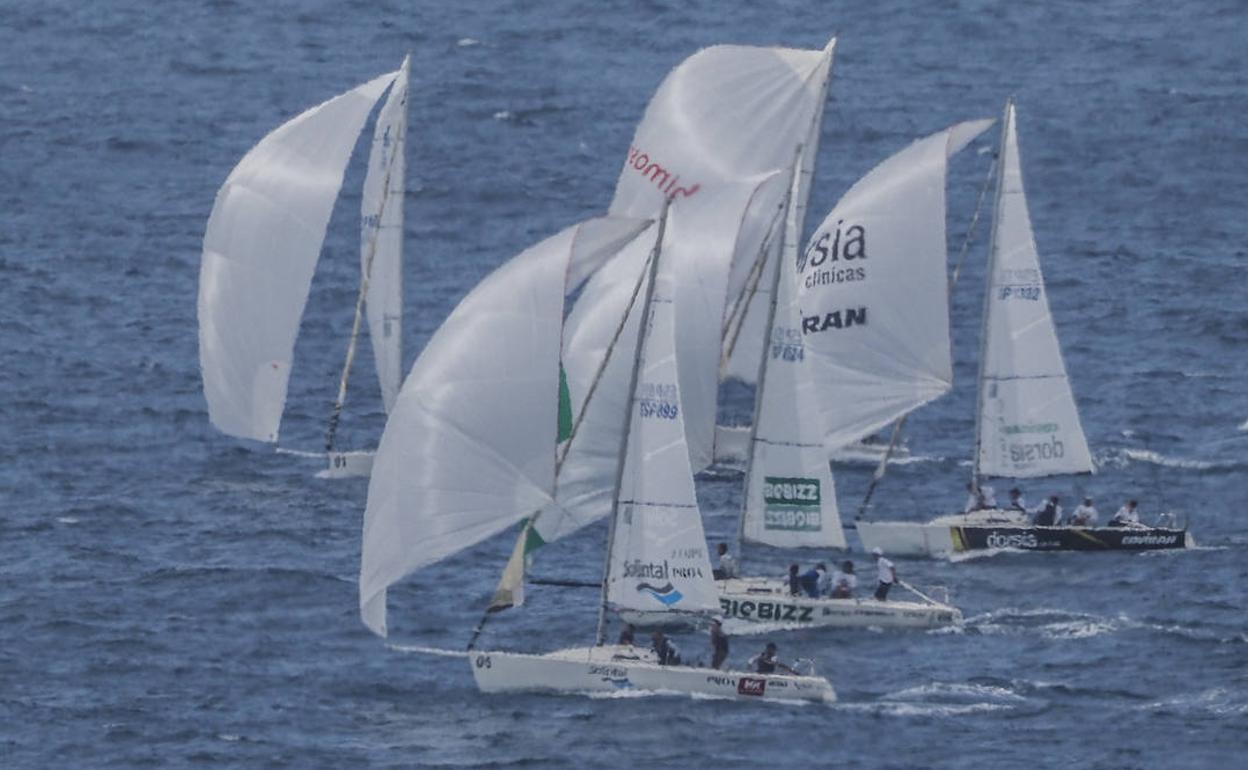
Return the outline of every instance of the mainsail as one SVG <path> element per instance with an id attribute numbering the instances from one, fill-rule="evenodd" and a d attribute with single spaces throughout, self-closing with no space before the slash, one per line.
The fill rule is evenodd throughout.
<path id="1" fill-rule="evenodd" d="M 980 372 L 976 475 L 1022 478 L 1095 471 L 1071 389 L 1048 303 L 1024 192 L 1016 129 L 1015 107 L 1012 101 L 1006 106 L 985 309 Z"/>
<path id="2" fill-rule="evenodd" d="M 918 141 L 882 163 L 849 190 L 817 229 L 795 264 L 802 339 L 812 380 L 819 383 L 816 413 L 823 426 L 825 447 L 830 451 L 845 447 L 947 392 L 953 385 L 946 275 L 945 184 L 948 159 L 994 122 L 982 120 L 962 123 Z"/>
<path id="3" fill-rule="evenodd" d="M 800 180 L 800 170 L 793 178 L 793 189 L 785 207 L 783 246 L 772 263 L 772 280 L 766 296 L 776 297 L 763 325 L 769 332 L 758 370 L 755 418 L 751 434 L 745 498 L 739 530 L 740 539 L 783 547 L 846 547 L 831 472 L 818 423 L 809 418 L 816 413 L 818 394 L 806 358 L 796 300 L 796 279 L 787 266 L 795 262 L 798 232 L 793 204 Z"/>
<path id="4" fill-rule="evenodd" d="M 237 164 L 218 193 L 204 236 L 198 299 L 200 362 L 211 423 L 226 434 L 263 441 L 276 442 L 286 397 L 296 335 L 333 205 L 342 183 L 345 166 L 369 112 L 397 74 L 392 71 L 305 112 L 271 132 Z"/>
<path id="5" fill-rule="evenodd" d="M 364 520 L 360 586 L 362 621 L 377 634 L 386 635 L 386 589 L 400 578 L 505 529 L 553 501 L 560 386 L 560 345 L 569 275 L 583 275 L 638 235 L 647 223 L 617 218 L 595 220 L 573 226 L 529 249 L 496 270 L 463 299 L 431 339 L 407 377 L 388 420 L 374 462 Z"/>
<path id="6" fill-rule="evenodd" d="M 402 376 L 401 318 L 402 314 L 402 246 L 404 219 L 405 167 L 409 57 L 403 64 L 376 121 L 362 194 L 361 215 L 361 275 L 367 286 L 366 305 L 370 336 L 385 410 L 390 412 L 397 397 Z"/>
<path id="7" fill-rule="evenodd" d="M 631 421 L 619 491 L 607 577 L 607 600 L 617 608 L 647 610 L 709 611 L 719 608 L 684 437 L 683 408 L 677 376 L 673 271 L 660 268 L 649 310 L 646 331 L 637 362 L 638 375 L 631 401 Z"/>

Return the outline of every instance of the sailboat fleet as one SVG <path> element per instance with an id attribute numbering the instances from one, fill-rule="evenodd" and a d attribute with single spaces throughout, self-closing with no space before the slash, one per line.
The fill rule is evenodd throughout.
<path id="1" fill-rule="evenodd" d="M 746 471 L 735 545 L 828 550 L 848 548 L 828 459 L 951 389 L 944 187 L 947 161 L 994 122 L 968 121 L 918 141 L 869 173 L 847 193 L 800 248 L 836 40 L 817 50 L 718 45 L 695 54 L 666 76 L 639 124 L 606 215 L 575 224 L 523 251 L 485 278 L 449 313 L 399 386 L 404 160 L 408 63 L 298 116 L 269 134 L 244 157 L 220 189 L 205 235 L 199 299 L 201 363 L 211 422 L 228 435 L 276 443 L 300 318 L 350 151 L 381 96 L 363 191 L 359 295 L 336 401 L 328 423 L 324 476 L 368 475 L 358 605 L 366 628 L 388 635 L 388 589 L 407 576 L 515 527 L 517 539 L 466 655 L 482 692 L 658 690 L 739 699 L 834 701 L 833 685 L 815 672 L 735 671 L 680 664 L 628 643 L 606 644 L 612 617 L 646 627 L 701 624 L 714 614 L 749 626 L 930 628 L 962 622 L 956 607 L 927 597 L 881 599 L 795 595 L 779 576 L 714 575 L 694 478 L 721 456 L 717 403 L 721 382 L 732 377 L 754 385 L 756 408 L 741 448 Z M 981 365 L 974 476 L 1020 477 L 1092 471 L 1047 304 L 1024 201 L 1012 102 L 1004 117 Z M 594 644 L 533 654 L 477 646 L 489 618 L 525 603 L 526 575 L 546 547 L 605 517 L 607 524 Z M 999 510 L 921 524 L 858 522 L 862 544 L 894 554 L 943 553 L 975 547 L 980 529 L 1041 530 Z M 365 320 L 388 419 L 375 453 L 338 451 L 335 434 Z M 1148 527 L 1148 534 L 1124 529 L 1118 542 L 1187 533 Z"/>

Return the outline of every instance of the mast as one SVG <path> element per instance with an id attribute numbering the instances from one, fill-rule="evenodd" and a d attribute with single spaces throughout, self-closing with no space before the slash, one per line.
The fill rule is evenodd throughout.
<path id="1" fill-rule="evenodd" d="M 665 232 L 669 210 L 674 196 L 665 199 L 661 212 L 655 245 L 650 260 L 648 281 L 639 322 L 637 341 L 628 392 L 628 404 L 625 411 L 621 445 L 616 474 L 605 552 L 600 603 L 596 635 L 596 645 L 601 646 L 605 640 L 605 627 L 608 602 L 608 586 L 622 483 L 628 453 L 634 406 L 636 402 L 636 388 L 640 373 L 640 366 Z"/>
<path id="2" fill-rule="evenodd" d="M 989 254 L 987 266 L 979 356 L 977 400 L 975 418 L 975 437 L 971 481 L 974 493 L 978 491 L 980 480 L 980 467 L 985 389 L 984 377 L 989 329 L 989 313 L 992 291 L 992 278 L 997 256 L 997 237 L 1001 211 L 1006 144 L 1013 112 L 1013 96 L 1007 100 L 1004 114 L 997 166 L 997 173 L 992 225 L 989 246 Z"/>
<path id="3" fill-rule="evenodd" d="M 746 517 L 750 500 L 752 471 L 754 460 L 754 445 L 757 438 L 769 359 L 769 344 L 775 320 L 781 276 L 788 257 L 787 251 L 796 236 L 789 231 L 793 228 L 792 206 L 794 191 L 800 184 L 800 170 L 803 164 L 801 144 L 796 151 L 790 185 L 783 204 L 784 222 L 772 277 L 767 319 L 764 328 L 763 350 L 759 360 L 755 389 L 755 400 L 754 411 L 747 448 L 747 459 L 743 497 L 736 535 L 735 548 L 740 563 Z"/>
<path id="4" fill-rule="evenodd" d="M 338 425 L 344 407 L 350 373 L 358 346 L 358 340 L 363 318 L 364 305 L 369 287 L 373 262 L 376 254 L 378 237 L 382 224 L 380 215 L 369 240 L 368 251 L 357 297 L 353 322 L 339 387 L 327 429 L 326 442 L 326 452 L 332 452 Z M 379 211 L 384 211 L 388 202 L 391 190 L 390 182 L 395 160 L 401 152 L 405 154 L 407 126 L 406 107 L 404 98 L 404 110 L 402 114 L 402 129 L 399 133 L 397 146 L 388 161 L 382 188 L 382 197 Z"/>

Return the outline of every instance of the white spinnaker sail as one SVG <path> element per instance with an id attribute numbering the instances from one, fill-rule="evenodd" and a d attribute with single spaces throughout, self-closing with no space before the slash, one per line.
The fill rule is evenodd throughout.
<path id="1" fill-rule="evenodd" d="M 389 413 L 397 397 L 402 377 L 402 247 L 404 220 L 408 79 L 410 56 L 404 62 L 377 117 L 362 195 L 361 214 L 361 267 L 363 279 L 368 281 L 366 306 L 369 329 L 384 408 Z"/>
<path id="2" fill-rule="evenodd" d="M 803 254 L 797 259 L 798 300 L 806 359 L 818 392 L 817 416 L 823 423 L 825 447 L 831 452 L 848 445 L 949 391 L 953 382 L 949 327 L 945 195 L 947 159 L 991 125 L 991 119 L 962 123 L 918 141 L 876 167 L 849 190 L 813 234 Z"/>
<path id="3" fill-rule="evenodd" d="M 817 112 L 822 112 L 824 89 L 834 47 L 834 40 L 823 50 L 717 46 L 698 52 L 669 73 L 651 101 L 632 141 L 610 208 L 611 215 L 653 217 L 671 194 L 681 213 L 681 237 L 666 239 L 672 250 L 670 258 L 698 279 L 681 278 L 677 285 L 677 342 L 681 384 L 686 397 L 686 424 L 691 461 L 696 472 L 712 462 L 718 385 L 719 347 L 736 226 L 751 212 L 749 194 L 769 173 L 792 166 L 795 151 L 807 138 Z M 715 194 L 721 187 L 746 184 L 745 196 Z"/>
<path id="4" fill-rule="evenodd" d="M 784 246 L 777 266 L 781 273 L 772 275 L 778 296 L 765 351 L 765 369 L 758 384 L 757 406 L 750 450 L 748 490 L 741 528 L 742 539 L 782 547 L 847 547 L 839 516 L 833 480 L 819 423 L 810 417 L 817 413 L 818 395 L 806 358 L 796 300 L 796 276 L 788 268 L 796 259 L 797 218 L 789 205 L 786 215 Z"/>
<path id="5" fill-rule="evenodd" d="M 374 463 L 364 520 L 360 583 L 361 618 L 374 633 L 386 635 L 386 588 L 404 576 L 470 546 L 552 502 L 558 421 L 560 344 L 567 277 L 607 258 L 644 229 L 647 223 L 625 219 L 600 219 L 573 226 L 529 249 L 497 269 L 463 299 L 431 339 L 405 381 L 382 436 Z"/>
<path id="6" fill-rule="evenodd" d="M 621 484 L 607 579 L 607 600 L 618 608 L 643 610 L 712 611 L 719 606 L 694 486 L 682 422 L 683 408 L 677 376 L 673 271 L 663 269 L 672 263 L 663 257 L 650 310 L 648 327 L 640 354 L 637 388 L 631 399 L 631 423 Z"/>
<path id="7" fill-rule="evenodd" d="M 267 135 L 235 167 L 219 191 L 205 233 L 199 285 L 198 309 L 201 370 L 211 423 L 226 434 L 263 441 L 276 442 L 287 392 L 295 339 L 332 208 L 342 183 L 345 166 L 369 112 L 397 73 L 388 73 L 304 112 Z"/>
<path id="8" fill-rule="evenodd" d="M 988 292 L 985 308 L 983 359 L 981 369 L 981 405 L 978 468 L 981 475 L 1019 478 L 1089 472 L 1095 469 L 1077 411 L 1049 306 L 1024 193 L 1013 102 L 1006 107 L 998 198 L 995 212 Z"/>

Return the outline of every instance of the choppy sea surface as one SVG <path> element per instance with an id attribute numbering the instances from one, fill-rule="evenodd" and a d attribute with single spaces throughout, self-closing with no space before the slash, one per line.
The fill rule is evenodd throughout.
<path id="1" fill-rule="evenodd" d="M 1248 14 L 1239 0 L 1002 3 L 696 2 L 171 2 L 0 2 L 0 767 L 467 767 L 1206 767 L 1236 767 L 1248 746 L 1248 449 L 1248 219 Z M 486 273 L 529 244 L 606 207 L 636 122 L 664 73 L 700 47 L 722 42 L 818 47 L 840 33 L 809 227 L 856 179 L 909 141 L 963 119 L 998 115 L 1007 95 L 1017 96 L 1024 175 L 1051 302 L 1099 475 L 1030 483 L 1029 496 L 1095 494 L 1105 516 L 1127 495 L 1188 518 L 1201 549 L 1152 555 L 1004 555 L 958 562 L 900 562 L 901 575 L 920 587 L 944 587 L 968 617 L 963 631 L 932 633 L 775 633 L 783 657 L 813 659 L 841 695 L 836 706 L 793 706 L 650 697 L 481 696 L 463 659 L 413 654 L 404 647 L 462 648 L 511 546 L 505 536 L 419 574 L 392 592 L 389 647 L 359 624 L 355 582 L 366 481 L 319 481 L 316 463 L 227 439 L 209 427 L 199 380 L 195 308 L 201 239 L 216 190 L 239 158 L 268 131 L 300 111 L 389 69 L 412 53 L 405 326 L 408 365 L 449 310 Z M 978 239 L 954 299 L 956 390 L 909 420 L 911 462 L 895 467 L 877 494 L 872 516 L 915 520 L 959 505 L 970 452 L 984 239 Z M 355 224 L 363 162 L 355 158 L 333 219 L 300 336 L 282 445 L 318 448 L 350 327 L 358 268 Z M 484 643 L 533 651 L 592 641 L 594 593 L 533 588 L 527 609 L 499 616 Z M 384 421 L 367 354 L 359 361 L 341 443 L 372 447 Z M 950 243 L 956 251 L 991 156 L 968 150 L 950 168 Z M 595 578 L 603 532 L 594 528 L 542 555 L 546 575 Z M 731 534 L 741 481 L 722 473 L 702 480 L 700 493 L 711 539 Z M 852 513 L 868 482 L 868 467 L 837 467 L 841 508 Z M 750 570 L 783 571 L 788 555 L 760 549 L 747 555 Z M 734 638 L 731 659 L 742 663 L 764 638 Z M 679 637 L 688 657 L 705 657 L 705 636 Z M 733 392 L 725 411 L 748 414 L 748 392 Z"/>

